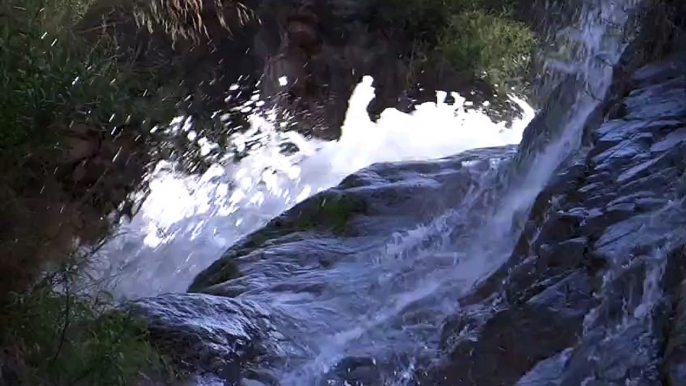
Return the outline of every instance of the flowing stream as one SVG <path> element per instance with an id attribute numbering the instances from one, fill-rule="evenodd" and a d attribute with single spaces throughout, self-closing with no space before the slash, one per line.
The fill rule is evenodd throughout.
<path id="1" fill-rule="evenodd" d="M 268 309 L 282 337 L 281 358 L 266 369 L 284 386 L 325 385 L 329 373 L 343 358 L 370 358 L 381 367 L 385 385 L 407 385 L 418 362 L 435 354 L 441 321 L 458 309 L 457 296 L 500 265 L 509 255 L 517 235 L 510 229 L 514 213 L 527 209 L 558 166 L 580 145 L 583 125 L 609 89 L 614 65 L 627 43 L 620 32 L 637 0 L 584 1 L 577 25 L 558 33 L 560 38 L 579 48 L 565 61 L 548 60 L 546 69 L 557 74 L 574 74 L 583 86 L 576 90 L 573 106 L 560 121 L 560 135 L 537 156 L 520 185 L 509 187 L 504 201 L 484 224 L 474 225 L 456 239 L 449 235 L 472 207 L 454 208 L 426 224 L 371 245 L 333 245 L 329 248 L 346 248 L 346 259 L 328 270 L 304 270 L 283 278 L 265 278 L 263 288 L 242 293 L 237 299 L 254 302 Z M 281 124 L 267 113 L 255 114 L 250 131 L 232 138 L 236 147 L 251 146 L 247 157 L 236 163 L 215 166 L 202 176 L 186 177 L 175 174 L 168 165 L 163 165 L 150 176 L 152 192 L 134 220 L 123 227 L 124 235 L 111 241 L 102 252 L 109 264 L 108 269 L 118 274 L 117 295 L 125 299 L 186 290 L 195 275 L 218 258 L 223 251 L 243 236 L 262 227 L 269 219 L 317 192 L 335 185 L 348 175 L 375 162 L 421 160 L 448 156 L 471 149 L 520 143 L 523 131 L 536 112 L 523 102 L 516 101 L 524 110 L 524 116 L 509 129 L 491 122 L 483 113 L 463 110 L 464 99 L 455 94 L 455 104 L 445 104 L 445 93 L 439 93 L 436 103 L 423 104 L 411 115 L 388 109 L 376 123 L 370 121 L 365 108 L 374 96 L 371 78 L 365 77 L 353 94 L 340 141 L 326 143 L 278 131 Z M 499 166 L 495 164 L 483 177 L 486 182 L 495 175 Z M 283 152 L 284 143 L 296 147 L 297 151 Z M 276 289 L 287 285 L 301 290 Z M 303 289 L 317 287 L 316 293 Z M 192 131 L 192 125 L 180 129 Z"/>

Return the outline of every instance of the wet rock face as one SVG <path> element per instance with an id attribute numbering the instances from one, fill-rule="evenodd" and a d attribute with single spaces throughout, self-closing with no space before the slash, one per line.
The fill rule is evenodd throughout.
<path id="1" fill-rule="evenodd" d="M 444 364 L 431 369 L 437 373 L 424 374 L 430 380 L 419 380 L 420 385 L 466 385 L 480 384 L 505 385 L 510 384 L 535 364 L 545 359 L 552 353 L 560 351 L 575 343 L 581 333 L 581 325 L 584 317 L 594 303 L 591 293 L 590 279 L 583 273 L 577 272 L 550 286 L 524 303 L 497 311 L 474 331 L 465 331 L 469 327 L 456 331 L 443 331 L 446 349 L 450 353 Z M 476 334 L 476 339 L 457 338 L 456 335 Z"/>
<path id="2" fill-rule="evenodd" d="M 178 369 L 196 374 L 209 373 L 220 377 L 227 382 L 240 382 L 243 365 L 248 362 L 257 360 L 269 344 L 261 345 L 263 340 L 273 333 L 267 312 L 255 304 L 248 302 L 240 302 L 229 299 L 197 294 L 168 294 L 149 299 L 141 299 L 126 305 L 127 309 L 134 315 L 144 318 L 147 322 L 151 343 L 163 352 L 171 357 Z M 270 338 L 273 344 L 276 340 Z"/>
<path id="3" fill-rule="evenodd" d="M 673 318 L 671 328 L 669 332 L 668 343 L 665 352 L 664 377 L 667 381 L 669 385 L 675 385 L 686 384 L 686 281 L 681 283 L 677 305 Z"/>
<path id="4" fill-rule="evenodd" d="M 382 384 L 383 380 L 378 370 L 378 364 L 374 359 L 362 357 L 348 357 L 337 363 L 327 376 L 325 381 L 321 383 L 321 386 L 358 386 Z"/>
<path id="5" fill-rule="evenodd" d="M 263 228 L 235 244 L 218 260 L 195 278 L 189 290 L 231 296 L 269 286 L 271 279 L 288 278 L 288 271 L 302 269 L 325 269 L 336 263 L 361 244 L 382 242 L 393 233 L 413 228 L 434 218 L 449 208 L 459 207 L 473 190 L 485 183 L 491 162 L 507 160 L 516 152 L 516 146 L 472 150 L 442 160 L 385 164 L 375 164 L 344 179 L 340 185 L 309 198 L 271 221 Z M 444 188 L 452 193 L 446 196 Z"/>
<path id="6" fill-rule="evenodd" d="M 325 320 L 316 319 L 335 311 L 325 304 L 312 312 L 306 305 L 339 296 L 337 287 L 357 279 L 343 277 L 344 282 L 330 282 L 325 275 L 334 268 L 353 263 L 357 252 L 383 245 L 397 232 L 413 229 L 451 208 L 464 206 L 478 186 L 490 184 L 489 178 L 496 170 L 491 163 L 506 162 L 517 152 L 515 146 L 474 150 L 440 160 L 373 165 L 346 178 L 339 186 L 314 196 L 274 219 L 266 226 L 234 245 L 216 262 L 195 278 L 188 294 L 170 294 L 132 302 L 128 308 L 147 320 L 152 342 L 163 352 L 169 354 L 182 369 L 190 373 L 211 374 L 224 382 L 240 382 L 252 385 L 278 385 L 280 379 L 267 371 L 277 365 L 299 367 L 299 361 L 318 349 L 301 343 L 302 336 L 334 334 Z M 377 356 L 361 352 L 332 364 L 321 385 L 382 385 L 386 380 L 382 374 L 394 370 Z M 350 288 L 355 294 L 399 290 L 409 277 L 382 286 L 372 280 Z M 348 311 L 341 317 L 344 327 L 350 328 L 359 315 Z M 354 310 L 357 306 L 353 293 L 347 298 L 338 299 Z M 432 266 L 417 266 L 412 269 L 432 269 Z M 445 189 L 452 193 L 445 196 Z M 361 269 L 359 275 L 367 274 Z"/>
<path id="7" fill-rule="evenodd" d="M 686 66 L 680 65 L 686 56 L 682 53 L 637 71 L 631 80 L 635 87 L 605 123 L 590 129 L 591 150 L 584 154 L 582 173 L 570 172 L 579 165 L 564 167 L 539 196 L 515 252 L 502 268 L 463 298 L 465 318 L 472 309 L 489 310 L 480 314 L 481 322 L 476 324 L 446 323 L 442 336 L 445 358 L 420 373 L 416 383 L 423 385 L 517 385 L 524 386 L 563 385 L 679 385 L 685 383 L 684 300 L 686 224 L 685 169 L 686 140 L 683 135 L 686 125 Z"/>

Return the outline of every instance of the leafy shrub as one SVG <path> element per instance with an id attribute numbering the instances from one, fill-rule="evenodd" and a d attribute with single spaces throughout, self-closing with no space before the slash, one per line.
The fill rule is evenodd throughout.
<path id="1" fill-rule="evenodd" d="M 100 228 L 95 224 L 106 223 L 105 212 L 83 219 L 81 209 L 93 208 L 93 203 L 71 193 L 55 175 L 69 150 L 66 139 L 72 126 L 81 125 L 89 128 L 99 138 L 106 138 L 114 128 L 156 117 L 162 120 L 174 110 L 174 104 L 161 103 L 153 79 L 134 72 L 133 67 L 118 55 L 116 43 L 106 34 L 87 36 L 75 32 L 75 26 L 91 4 L 91 0 L 5 0 L 0 2 L 0 147 L 0 248 L 3 252 L 0 266 L 0 364 L 13 363 L 11 367 L 25 385 L 130 385 L 143 375 L 163 373 L 164 363 L 146 341 L 145 327 L 139 321 L 113 309 L 113 301 L 106 291 L 83 292 L 75 289 L 80 266 L 89 256 L 74 252 L 76 239 L 86 239 L 82 228 Z M 59 272 L 35 283 L 41 272 L 54 267 L 64 267 L 51 272 Z M 106 237 L 106 233 L 85 229 L 95 234 L 93 241 Z M 8 373 L 0 368 L 3 377 Z"/>
<path id="2" fill-rule="evenodd" d="M 114 129 L 136 131 L 129 136 L 147 136 L 143 122 L 168 121 L 175 113 L 173 93 L 160 89 L 151 75 L 137 73 L 131 63 L 122 59 L 115 41 L 105 33 L 77 33 L 75 27 L 93 0 L 8 0 L 0 2 L 0 90 L 0 176 L 0 225 L 6 223 L 12 226 L 0 226 L 0 243 L 6 255 L 0 267 L 5 268 L 10 260 L 40 261 L 44 256 L 38 256 L 37 249 L 64 232 L 48 232 L 50 220 L 57 224 L 54 228 L 69 229 L 68 215 L 77 216 L 76 201 L 83 201 L 80 206 L 88 211 L 100 197 L 73 194 L 75 187 L 61 185 L 56 172 L 70 151 L 71 127 L 85 127 L 93 138 L 107 140 L 112 138 Z M 109 213 L 95 213 L 94 218 L 104 217 Z M 13 276 L 12 272 L 0 269 L 4 275 Z M 72 240 L 62 240 L 71 249 Z M 20 244 L 36 247 L 22 249 Z M 61 255 L 56 246 L 53 255 Z M 71 237 L 84 237 L 76 232 Z M 88 228 L 97 228 L 91 222 Z"/>
<path id="3" fill-rule="evenodd" d="M 445 59 L 458 70 L 472 72 L 477 76 L 486 78 L 491 84 L 498 86 L 499 90 L 504 91 L 506 86 L 515 82 L 527 72 L 530 64 L 532 53 L 536 43 L 533 32 L 524 24 L 507 18 L 506 14 L 498 15 L 488 13 L 482 10 L 472 10 L 453 15 L 448 26 L 443 32 L 440 39 L 439 49 Z"/>
<path id="4" fill-rule="evenodd" d="M 157 122 L 165 122 L 173 117 L 178 96 L 160 88 L 152 74 L 155 69 L 147 69 L 148 73 L 137 73 L 133 63 L 125 61 L 113 37 L 88 31 L 77 32 L 76 25 L 94 0 L 6 0 L 0 5 L 0 88 L 7 91 L 0 96 L 0 146 L 3 158 L 16 157 L 18 151 L 23 155 L 29 150 L 59 150 L 59 140 L 64 134 L 64 129 L 75 123 L 82 122 L 106 134 L 113 128 L 147 121 L 150 127 Z"/>
<path id="5" fill-rule="evenodd" d="M 21 360 L 13 364 L 17 379 L 27 384 L 58 385 L 89 385 L 118 386 L 131 385 L 147 376 L 162 380 L 170 374 L 167 364 L 148 343 L 145 326 L 141 321 L 113 308 L 114 301 L 108 292 L 101 290 L 87 293 L 76 290 L 76 275 L 67 267 L 58 273 L 46 278 L 26 293 L 13 295 L 0 316 L 1 327 L 0 346 L 7 352 L 11 352 Z"/>
<path id="6" fill-rule="evenodd" d="M 408 35 L 411 40 L 419 40 L 436 44 L 436 39 L 440 31 L 446 24 L 450 16 L 450 12 L 453 8 L 453 2 L 458 0 L 381 0 L 379 5 L 378 14 L 382 21 L 381 25 L 402 31 Z"/>
<path id="7" fill-rule="evenodd" d="M 236 0 L 220 1 L 192 0 L 130 0 L 133 4 L 132 11 L 141 25 L 146 27 L 151 32 L 160 27 L 175 40 L 180 39 L 199 40 L 201 36 L 209 34 L 204 23 L 204 15 L 211 12 L 225 29 L 230 32 L 230 26 L 234 21 L 241 25 L 246 23 L 255 16 L 252 10 L 240 1 Z"/>
<path id="8" fill-rule="evenodd" d="M 510 87 L 523 85 L 531 64 L 531 58 L 536 42 L 534 33 L 529 26 L 517 20 L 512 9 L 519 2 L 512 0 L 491 1 L 475 0 L 383 0 L 379 2 L 377 13 L 383 27 L 403 36 L 411 42 L 412 51 L 404 54 L 410 59 L 410 72 L 435 71 L 431 63 L 443 62 L 465 75 L 480 79 L 484 79 L 503 93 Z M 416 81 L 412 79 L 407 81 L 408 85 L 413 85 Z"/>

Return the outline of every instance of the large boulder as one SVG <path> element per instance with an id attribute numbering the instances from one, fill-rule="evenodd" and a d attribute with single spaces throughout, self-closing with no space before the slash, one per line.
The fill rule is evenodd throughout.
<path id="1" fill-rule="evenodd" d="M 278 335 L 269 320 L 269 313 L 257 304 L 218 297 L 194 294 L 166 294 L 154 298 L 140 299 L 126 304 L 126 308 L 132 315 L 146 319 L 151 343 L 170 358 L 176 369 L 183 373 L 198 375 L 208 374 L 215 375 L 228 382 L 239 382 L 245 364 L 259 359 L 267 348 L 278 344 Z"/>
<path id="2" fill-rule="evenodd" d="M 382 243 L 394 235 L 429 222 L 450 208 L 469 207 L 472 193 L 489 184 L 495 176 L 494 165 L 506 161 L 514 155 L 516 146 L 468 151 L 453 157 L 432 161 L 375 164 L 344 179 L 338 186 L 315 195 L 270 221 L 266 226 L 235 244 L 217 261 L 197 276 L 190 287 L 190 291 L 235 296 L 242 292 L 268 287 L 288 278 L 297 269 L 325 269 L 345 260 L 347 255 L 356 248 Z"/>

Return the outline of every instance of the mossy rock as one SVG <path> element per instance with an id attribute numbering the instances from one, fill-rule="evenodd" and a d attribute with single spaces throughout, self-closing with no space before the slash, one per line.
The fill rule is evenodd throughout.
<path id="1" fill-rule="evenodd" d="M 314 229 L 328 229 L 337 234 L 346 234 L 350 231 L 349 222 L 356 214 L 366 214 L 368 208 L 366 202 L 362 199 L 353 195 L 344 193 L 340 195 L 331 197 L 319 197 L 316 201 L 317 205 L 299 213 L 296 224 L 297 229 L 301 230 Z"/>
<path id="2" fill-rule="evenodd" d="M 217 282 L 226 282 L 237 278 L 241 276 L 241 273 L 237 263 L 232 259 L 228 259 L 226 260 L 222 260 L 222 265 L 217 275 Z"/>
<path id="3" fill-rule="evenodd" d="M 364 199 L 351 193 L 337 190 L 331 190 L 320 193 L 301 203 L 279 216 L 270 221 L 265 227 L 247 236 L 227 250 L 222 257 L 195 278 L 189 289 L 192 293 L 208 286 L 229 281 L 242 276 L 237 259 L 267 245 L 279 244 L 284 236 L 301 232 L 318 232 L 329 233 L 339 236 L 355 236 L 356 232 L 349 222 L 358 215 L 369 214 L 369 205 Z"/>
<path id="4" fill-rule="evenodd" d="M 240 245 L 239 249 L 253 249 L 261 247 L 269 240 L 274 240 L 284 235 L 295 232 L 310 231 L 331 232 L 337 235 L 345 235 L 350 236 L 354 233 L 349 223 L 354 216 L 368 214 L 369 208 L 368 203 L 362 198 L 351 193 L 334 190 L 330 190 L 321 193 L 299 204 L 272 220 L 263 228 L 248 236 L 245 242 Z"/>

